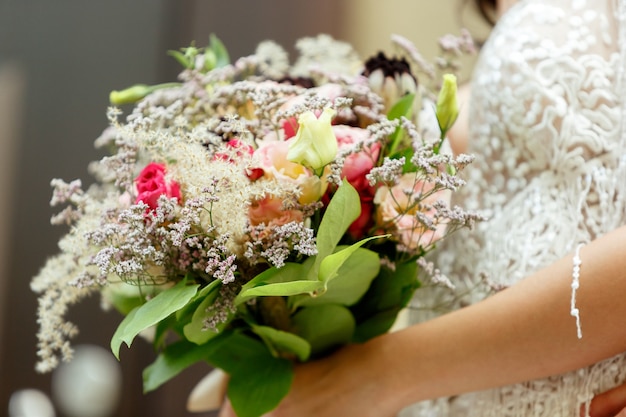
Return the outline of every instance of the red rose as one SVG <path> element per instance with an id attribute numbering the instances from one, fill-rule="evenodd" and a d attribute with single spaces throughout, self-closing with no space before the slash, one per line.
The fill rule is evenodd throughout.
<path id="1" fill-rule="evenodd" d="M 370 201 L 360 200 L 361 208 L 361 212 L 358 218 L 350 225 L 348 229 L 348 233 L 354 240 L 358 240 L 363 238 L 372 226 L 373 222 L 372 216 L 374 209 L 374 204 Z"/>
<path id="2" fill-rule="evenodd" d="M 347 179 L 350 184 L 358 191 L 362 200 L 367 200 L 373 198 L 374 189 L 370 186 L 366 176 L 375 165 L 379 156 L 380 148 L 380 143 L 375 143 L 364 147 L 361 151 L 348 155 L 345 160 L 342 172 L 342 177 Z M 368 130 L 342 125 L 332 126 L 340 149 L 352 147 L 358 144 L 367 142 L 370 137 Z"/>
<path id="3" fill-rule="evenodd" d="M 136 204 L 141 201 L 149 206 L 153 210 L 157 208 L 158 204 L 158 200 L 161 195 L 165 195 L 171 198 L 177 198 L 180 202 L 181 198 L 180 187 L 178 183 L 174 181 L 167 181 L 165 176 L 166 172 L 165 165 L 152 162 L 146 166 L 135 180 L 137 192 Z"/>

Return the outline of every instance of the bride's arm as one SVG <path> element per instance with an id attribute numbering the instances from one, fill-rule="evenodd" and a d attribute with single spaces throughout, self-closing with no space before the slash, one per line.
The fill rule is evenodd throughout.
<path id="1" fill-rule="evenodd" d="M 385 351 L 386 365 L 389 369 L 404 369 L 398 376 L 396 389 L 401 391 L 405 402 L 454 394 L 544 377 L 583 367 L 626 350 L 626 304 L 623 300 L 626 293 L 626 227 L 623 227 L 580 249 L 582 262 L 577 304 L 581 314 L 583 338 L 577 339 L 575 321 L 570 315 L 570 300 L 572 277 L 572 255 L 568 256 L 522 281 L 518 284 L 480 303 L 387 337 L 386 341 L 377 341 Z"/>
<path id="2" fill-rule="evenodd" d="M 517 284 L 481 302 L 430 321 L 410 327 L 400 332 L 384 335 L 362 345 L 351 346 L 324 360 L 298 367 L 293 390 L 273 416 L 336 416 L 340 415 L 391 416 L 405 406 L 421 400 L 464 393 L 558 374 L 583 367 L 626 350 L 626 301 L 626 227 L 622 227 L 582 248 L 580 252 L 582 263 L 577 303 L 581 315 L 583 338 L 578 340 L 575 321 L 570 315 L 570 300 L 572 276 L 572 255 L 568 256 Z"/>

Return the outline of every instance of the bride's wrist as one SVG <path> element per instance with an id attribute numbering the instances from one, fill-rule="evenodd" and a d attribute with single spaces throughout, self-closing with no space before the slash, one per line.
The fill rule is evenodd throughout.
<path id="1" fill-rule="evenodd" d="M 357 383 L 367 382 L 370 387 L 363 390 L 364 395 L 374 395 L 383 415 L 395 415 L 405 407 L 413 403 L 413 399 L 415 395 L 415 388 L 406 372 L 410 359 L 403 356 L 404 347 L 397 345 L 402 343 L 402 338 L 395 334 L 385 334 L 369 341 L 361 346 L 362 350 L 360 358 L 354 358 L 360 363 L 356 378 L 360 379 Z"/>

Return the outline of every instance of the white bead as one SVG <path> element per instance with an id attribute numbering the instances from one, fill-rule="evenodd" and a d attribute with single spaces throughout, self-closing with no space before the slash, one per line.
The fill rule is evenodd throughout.
<path id="1" fill-rule="evenodd" d="M 572 272 L 572 281 L 571 286 L 572 290 L 571 294 L 571 298 L 570 315 L 576 318 L 577 335 L 579 339 L 582 338 L 582 332 L 580 322 L 580 313 L 576 305 L 576 292 L 580 285 L 580 273 L 582 262 L 579 254 L 583 244 L 578 244 L 575 250 L 575 253 L 572 260 L 573 265 Z"/>

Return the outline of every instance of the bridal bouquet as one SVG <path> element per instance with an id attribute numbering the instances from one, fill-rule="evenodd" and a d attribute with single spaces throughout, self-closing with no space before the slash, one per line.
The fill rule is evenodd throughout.
<path id="1" fill-rule="evenodd" d="M 471 226 L 479 215 L 450 205 L 450 194 L 464 183 L 457 174 L 472 160 L 468 155 L 454 157 L 446 150 L 445 135 L 457 116 L 455 78 L 441 73 L 450 69 L 455 49 L 467 47 L 466 38 L 448 38 L 445 58 L 428 65 L 406 39 L 395 37 L 399 58 L 380 54 L 363 63 L 350 46 L 324 35 L 298 41 L 299 59 L 290 65 L 286 52 L 273 42 L 262 42 L 254 54 L 231 63 L 225 47 L 214 36 L 207 48 L 188 47 L 171 53 L 184 66 L 179 83 L 151 86 L 139 85 L 110 94 L 113 106 L 134 104 L 123 122 L 118 106 L 108 109 L 110 126 L 95 143 L 111 153 L 90 166 L 97 182 L 85 190 L 78 181 L 53 180 L 52 205 L 65 204 L 52 223 L 70 225 L 69 232 L 59 241 L 60 253 L 48 261 L 31 284 L 39 297 L 39 371 L 46 372 L 71 355 L 69 340 L 78 330 L 63 318 L 68 307 L 91 293 L 100 293 L 104 307 L 114 308 L 125 316 L 112 338 L 111 349 L 118 358 L 122 344 L 129 346 L 138 335 L 151 340 L 157 353 L 155 361 L 144 372 L 144 390 L 153 390 L 200 360 L 229 373 L 228 395 L 239 417 L 258 416 L 274 408 L 290 388 L 293 363 L 319 357 L 344 344 L 362 342 L 387 331 L 433 266 L 423 259 L 439 240 L 461 227 Z"/>

